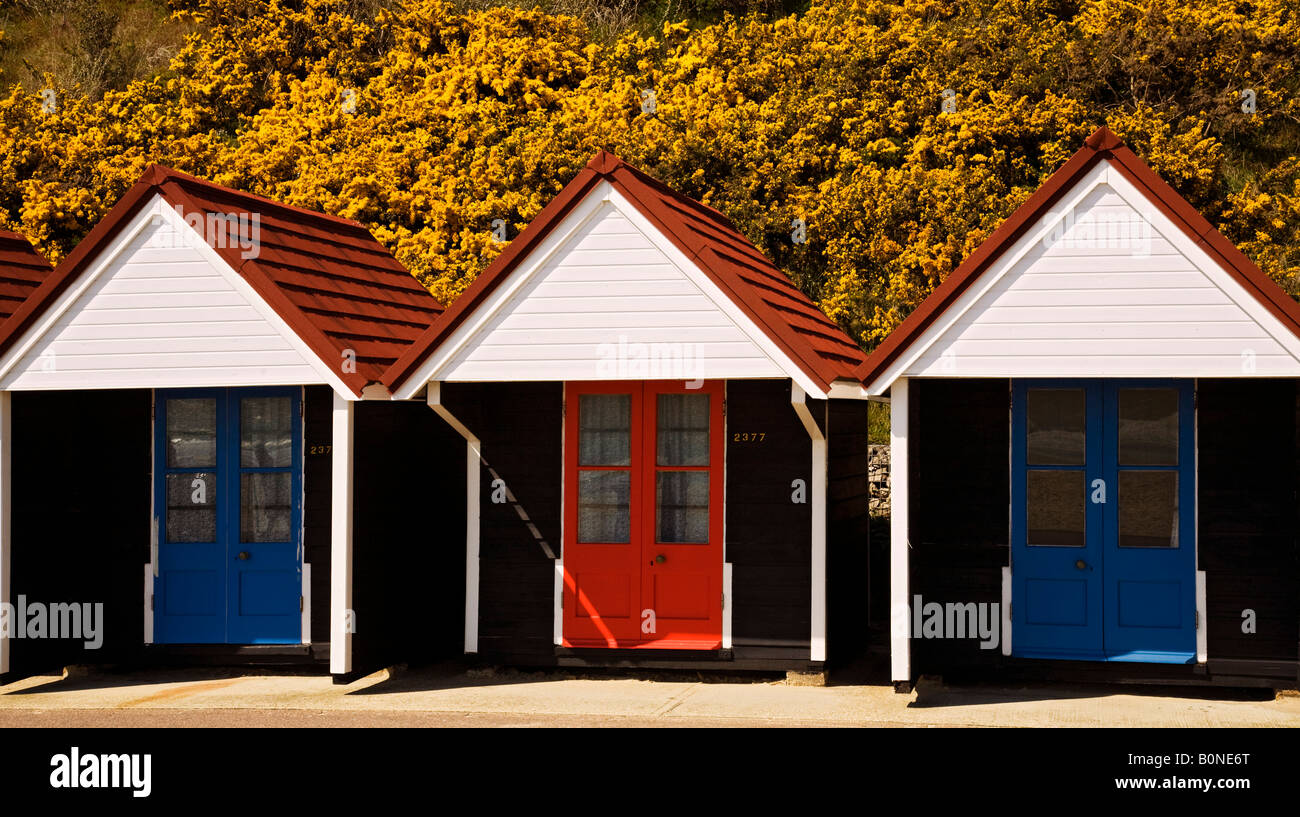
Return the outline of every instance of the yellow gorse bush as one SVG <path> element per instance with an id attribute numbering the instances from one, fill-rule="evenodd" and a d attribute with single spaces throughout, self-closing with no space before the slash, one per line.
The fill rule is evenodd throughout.
<path id="1" fill-rule="evenodd" d="M 1300 291 L 1300 19 L 1290 0 L 1185 4 L 1162 0 L 893 2 L 820 0 L 798 16 L 733 18 L 702 27 L 675 21 L 599 45 L 579 19 L 508 8 L 461 11 L 445 0 L 408 0 L 385 11 L 329 0 L 198 0 L 182 10 L 203 23 L 162 73 L 92 100 L 48 80 L 57 103 L 51 112 L 37 89 L 12 86 L 0 101 L 0 222 L 27 235 L 54 260 L 66 255 L 150 162 L 162 162 L 221 183 L 360 220 L 441 300 L 452 301 L 504 246 L 493 238 L 495 222 L 513 239 L 599 148 L 608 148 L 679 189 L 723 211 L 835 319 L 868 348 L 879 342 L 1100 124 L 1107 124 L 1293 295 Z"/>

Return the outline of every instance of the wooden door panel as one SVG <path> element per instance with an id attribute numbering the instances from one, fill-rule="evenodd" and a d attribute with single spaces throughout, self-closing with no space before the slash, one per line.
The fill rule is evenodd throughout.
<path id="1" fill-rule="evenodd" d="M 566 385 L 563 640 L 564 645 L 632 648 L 717 649 L 721 643 L 724 420 L 722 382 L 706 383 L 699 390 L 668 382 L 620 382 L 616 383 L 571 383 Z M 695 411 L 695 427 L 676 431 L 684 454 L 658 455 L 657 410 L 660 395 L 689 395 L 668 402 L 691 403 Z M 625 482 L 591 475 L 601 473 L 628 474 L 626 541 L 589 542 L 596 530 L 601 537 L 624 536 L 617 491 L 610 487 Z M 620 424 L 613 412 L 614 401 L 599 401 L 599 395 L 630 397 L 626 462 L 621 458 Z M 673 497 L 665 516 L 671 534 L 664 538 L 699 540 L 660 542 L 660 497 L 666 492 Z M 708 426 L 701 437 L 699 400 L 708 401 Z M 674 464 L 660 466 L 661 458 Z M 702 456 L 707 436 L 707 457 Z"/>
<path id="2" fill-rule="evenodd" d="M 645 388 L 643 451 L 644 484 L 643 553 L 642 565 L 644 606 L 654 615 L 655 631 L 642 634 L 642 645 L 679 649 L 719 649 L 722 632 L 723 492 L 725 425 L 723 406 L 724 390 L 722 381 L 709 381 L 693 389 L 679 382 L 646 382 Z M 698 443 L 682 445 L 665 444 L 664 436 L 698 434 L 699 423 L 686 423 L 686 430 L 673 428 L 682 418 L 660 423 L 660 404 L 680 410 L 684 399 L 697 407 L 707 401 L 707 458 Z M 665 526 L 659 517 L 670 491 L 661 491 L 661 480 L 671 483 L 674 479 L 693 480 L 695 485 L 707 485 L 707 508 L 703 513 L 697 505 L 701 491 L 682 490 L 689 508 Z M 660 541 L 665 527 L 696 542 Z M 683 518 L 694 513 L 694 521 Z M 699 522 L 707 514 L 707 523 Z"/>
<path id="3" fill-rule="evenodd" d="M 571 383 L 566 386 L 563 629 L 563 643 L 567 646 L 630 647 L 639 643 L 641 582 L 639 529 L 635 522 L 640 509 L 640 475 L 636 468 L 637 427 L 640 419 L 640 385 L 636 383 Z M 591 422 L 583 410 L 603 411 L 626 406 L 626 422 Z"/>

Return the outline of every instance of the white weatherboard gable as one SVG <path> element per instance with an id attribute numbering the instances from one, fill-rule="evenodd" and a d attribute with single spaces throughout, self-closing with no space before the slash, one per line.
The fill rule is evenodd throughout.
<path id="1" fill-rule="evenodd" d="M 1016 242 L 869 388 L 879 395 L 898 377 L 1232 377 L 1300 375 L 1300 342 L 1261 303 L 1106 161 L 1076 183 L 1057 206 Z"/>
<path id="2" fill-rule="evenodd" d="M 79 276 L 0 363 L 0 388 L 11 390 L 43 390 L 89 388 L 153 388 L 242 386 L 327 383 L 352 399 L 356 398 L 239 274 L 233 270 L 168 203 L 156 196 Z"/>
<path id="3" fill-rule="evenodd" d="M 416 391 L 427 381 L 604 380 L 768 378 L 792 378 L 814 396 L 825 394 L 730 298 L 607 181 L 590 192 L 579 206 L 517 267 L 471 318 L 447 339 L 397 396 Z"/>

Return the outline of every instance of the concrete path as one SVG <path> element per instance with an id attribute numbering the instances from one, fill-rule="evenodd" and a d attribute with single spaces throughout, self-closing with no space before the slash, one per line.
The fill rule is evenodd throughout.
<path id="1" fill-rule="evenodd" d="M 570 674 L 480 670 L 447 666 L 408 671 L 383 671 L 342 686 L 325 676 L 299 674 L 251 674 L 243 671 L 181 670 L 31 677 L 0 686 L 0 728 L 24 726 L 305 726 L 310 725 L 573 726 L 1040 726 L 1300 726 L 1300 695 L 1270 692 L 1071 685 L 950 687 L 923 683 L 910 695 L 895 694 L 889 686 L 867 685 L 817 687 L 742 678 L 717 681 L 679 673 L 633 677 L 583 677 Z"/>

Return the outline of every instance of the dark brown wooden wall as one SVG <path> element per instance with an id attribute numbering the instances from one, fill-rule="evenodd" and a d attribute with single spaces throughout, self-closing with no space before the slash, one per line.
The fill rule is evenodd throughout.
<path id="1" fill-rule="evenodd" d="M 496 383 L 443 385 L 443 403 L 482 441 L 484 458 L 506 484 L 557 556 L 560 552 L 563 386 L 559 383 Z M 479 651 L 481 656 L 537 665 L 554 664 L 554 566 L 512 504 L 493 504 L 489 469 L 481 468 L 481 506 Z M 464 475 L 463 452 L 457 468 Z"/>
<path id="2" fill-rule="evenodd" d="M 837 664 L 847 663 L 869 649 L 875 610 L 888 610 L 879 603 L 888 600 L 888 572 L 883 563 L 880 570 L 873 571 L 869 551 L 868 419 L 866 400 L 830 400 L 828 407 L 828 566 L 828 661 Z"/>
<path id="3" fill-rule="evenodd" d="M 910 387 L 909 443 L 912 453 L 910 475 L 911 596 L 921 594 L 924 603 L 1001 603 L 1001 570 L 1009 561 L 1009 383 L 1005 380 L 913 380 Z M 980 649 L 977 639 L 912 639 L 913 673 L 936 672 L 955 665 L 997 662 L 1001 651 Z"/>
<path id="4" fill-rule="evenodd" d="M 1297 415 L 1300 411 L 1296 380 L 1203 380 L 1198 383 L 1199 513 L 1199 568 L 1205 570 L 1209 658 L 1296 660 L 1300 629 L 1300 556 L 1297 549 L 1297 471 L 1300 467 Z M 1255 634 L 1242 633 L 1242 612 L 1247 609 L 1255 610 L 1257 618 Z"/>
<path id="5" fill-rule="evenodd" d="M 1207 572 L 1208 649 L 1211 660 L 1296 662 L 1300 637 L 1300 560 L 1297 488 L 1300 484 L 1300 401 L 1296 380 L 1201 380 L 1198 384 L 1198 457 L 1199 568 Z M 920 593 L 926 602 L 1000 601 L 1000 570 L 1008 557 L 1008 385 L 1006 380 L 918 380 L 912 382 L 911 543 L 911 593 Z M 974 641 L 912 640 L 914 674 L 998 663 L 1000 655 L 976 648 Z M 1242 633 L 1242 611 L 1249 608 L 1257 614 L 1257 633 Z M 1115 676 L 1140 674 L 1140 668 L 1116 668 Z"/>
<path id="6" fill-rule="evenodd" d="M 353 560 L 353 589 L 358 628 L 354 636 L 354 670 L 365 670 L 396 662 L 421 663 L 463 654 L 464 643 L 465 509 L 465 442 L 422 401 L 398 402 L 362 402 L 356 407 Z"/>
<path id="7" fill-rule="evenodd" d="M 311 623 L 313 643 L 319 647 L 314 651 L 327 658 L 330 638 L 329 608 L 330 604 L 332 443 L 332 410 L 333 390 L 328 386 L 307 386 L 304 392 L 303 418 L 304 438 L 304 518 L 303 523 L 304 559 L 312 568 L 311 584 L 312 600 Z"/>
<path id="8" fill-rule="evenodd" d="M 125 661 L 143 653 L 144 567 L 150 560 L 151 452 L 151 396 L 147 390 L 25 392 L 13 394 L 12 601 L 24 594 L 32 603 L 103 603 L 103 645 L 98 651 L 85 650 L 79 640 L 15 639 L 11 641 L 11 669 L 15 674 L 58 669 L 64 665 Z"/>
<path id="9" fill-rule="evenodd" d="M 143 568 L 149 562 L 152 423 L 148 390 L 15 393 L 13 594 L 42 602 L 104 602 L 105 645 L 95 653 L 80 649 L 79 642 L 44 640 L 13 641 L 14 672 L 54 669 L 69 663 L 111 663 L 147 659 L 143 643 Z M 417 661 L 461 653 L 463 645 L 464 509 L 464 443 L 423 402 L 360 404 L 356 408 L 355 442 L 357 446 L 354 531 L 354 603 L 359 627 L 354 640 L 354 667 L 373 667 L 391 661 Z M 312 568 L 312 654 L 323 661 L 328 658 L 330 582 L 331 391 L 326 387 L 308 387 L 304 402 L 304 552 Z"/>
<path id="10" fill-rule="evenodd" d="M 790 405 L 789 381 L 748 381 L 727 383 L 727 558 L 733 565 L 733 645 L 736 658 L 808 658 L 810 604 L 811 505 L 792 503 L 792 480 L 811 478 L 811 450 L 808 435 Z M 484 458 L 506 483 L 556 554 L 561 551 L 562 385 L 554 383 L 515 383 L 511 384 L 446 384 L 442 402 L 483 441 Z M 554 566 L 512 505 L 491 503 L 491 476 L 482 469 L 479 653 L 485 658 L 536 665 L 554 664 L 553 623 Z M 865 549 L 865 463 L 859 471 L 843 459 L 834 467 L 836 538 Z M 834 421 L 844 425 L 845 445 L 850 445 L 859 424 L 852 410 L 835 409 Z M 762 433 L 761 442 L 734 437 L 745 432 Z M 826 404 L 813 401 L 812 410 L 825 420 Z M 865 414 L 860 425 L 865 436 Z"/>
<path id="11" fill-rule="evenodd" d="M 808 658 L 811 600 L 811 447 L 809 435 L 791 406 L 789 380 L 728 381 L 727 385 L 726 560 L 732 564 L 732 611 L 733 645 L 738 659 L 754 648 L 768 654 Z M 804 480 L 808 501 L 800 505 L 792 503 L 793 480 Z M 809 401 L 810 411 L 824 425 L 826 401 Z M 764 434 L 760 442 L 751 441 L 755 432 Z"/>

